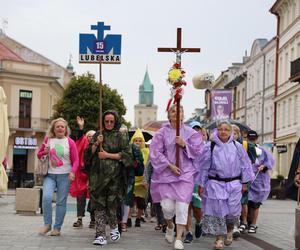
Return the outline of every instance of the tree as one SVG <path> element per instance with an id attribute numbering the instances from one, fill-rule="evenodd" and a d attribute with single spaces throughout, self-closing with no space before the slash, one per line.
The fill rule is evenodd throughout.
<path id="1" fill-rule="evenodd" d="M 88 73 L 82 75 L 73 77 L 72 79 L 64 91 L 63 96 L 54 107 L 55 112 L 52 118 L 55 119 L 55 118 L 62 117 L 67 120 L 72 131 L 76 130 L 78 127 L 76 121 L 76 116 L 84 117 L 85 121 L 85 129 L 88 130 L 92 129 L 96 131 L 99 127 L 99 83 L 96 82 L 93 74 Z M 126 126 L 130 127 L 130 123 L 125 121 L 123 117 L 126 113 L 126 109 L 124 102 L 122 98 L 115 89 L 111 89 L 106 83 L 103 86 L 103 103 L 102 101 L 103 112 L 110 109 L 116 110 L 121 117 L 122 121 Z"/>

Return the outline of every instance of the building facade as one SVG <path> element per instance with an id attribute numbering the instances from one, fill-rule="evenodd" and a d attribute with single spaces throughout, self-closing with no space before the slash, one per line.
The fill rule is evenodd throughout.
<path id="1" fill-rule="evenodd" d="M 0 33 L 0 86 L 3 87 L 7 97 L 8 111 L 8 115 L 10 134 L 7 154 L 9 169 L 9 174 L 16 188 L 24 185 L 25 182 L 34 178 L 34 169 L 37 164 L 37 159 L 36 155 L 38 146 L 41 145 L 49 126 L 49 122 L 53 112 L 52 107 L 62 96 L 65 84 L 71 79 L 72 74 L 65 69 L 39 54 L 15 41 L 4 34 Z"/>
<path id="2" fill-rule="evenodd" d="M 154 88 L 150 80 L 149 74 L 147 69 L 144 77 L 143 82 L 139 87 L 139 104 L 135 105 L 134 108 L 135 115 L 134 126 L 137 128 L 141 128 L 147 123 L 151 121 L 156 121 L 157 119 L 157 105 L 153 105 L 154 95 Z"/>
<path id="3" fill-rule="evenodd" d="M 274 143 L 279 146 L 285 146 L 287 151 L 284 153 L 276 155 L 278 166 L 278 171 L 285 176 L 287 176 L 295 146 L 299 138 L 297 135 L 297 131 L 300 127 L 300 90 L 299 77 L 293 77 L 291 74 L 292 68 L 295 72 L 295 76 L 299 76 L 300 72 L 300 0 L 277 0 L 272 7 L 270 11 L 277 17 L 277 35 L 276 46 L 277 59 L 275 78 L 275 94 L 274 103 L 275 107 L 274 136 Z"/>
<path id="4" fill-rule="evenodd" d="M 245 69 L 247 73 L 246 109 L 246 122 L 249 127 L 257 132 L 259 136 L 259 142 L 262 144 L 268 145 L 271 149 L 273 141 L 273 108 L 275 69 L 275 38 L 269 41 L 266 39 L 257 39 L 252 43 L 251 53 L 249 59 L 245 65 Z"/>

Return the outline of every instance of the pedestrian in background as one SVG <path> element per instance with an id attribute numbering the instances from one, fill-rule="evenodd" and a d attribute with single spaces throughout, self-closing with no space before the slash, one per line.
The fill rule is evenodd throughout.
<path id="1" fill-rule="evenodd" d="M 84 163 L 84 152 L 88 146 L 95 132 L 93 129 L 84 134 L 84 119 L 78 116 L 77 115 L 76 120 L 79 127 L 76 143 L 79 159 L 79 167 L 75 174 L 75 181 L 71 182 L 70 193 L 72 197 L 76 197 L 77 205 L 77 221 L 73 223 L 73 228 L 82 228 L 83 224 L 82 220 L 85 215 L 86 203 L 88 196 L 88 176 L 85 170 Z M 94 229 L 95 225 L 95 221 L 94 212 L 90 210 L 90 220 L 89 227 Z"/>
<path id="2" fill-rule="evenodd" d="M 42 203 L 43 209 L 44 227 L 39 230 L 40 234 L 44 235 L 51 231 L 50 236 L 59 236 L 60 234 L 66 212 L 66 204 L 70 186 L 70 181 L 74 181 L 76 172 L 79 164 L 77 148 L 75 143 L 69 136 L 69 131 L 67 122 L 62 117 L 51 121 L 50 129 L 47 137 L 45 137 L 44 141 L 37 154 L 39 159 L 43 157 L 49 156 L 49 165 L 48 174 L 44 177 L 43 186 L 43 192 Z M 55 223 L 52 232 L 52 201 L 55 190 L 56 190 L 56 204 Z"/>
<path id="3" fill-rule="evenodd" d="M 174 242 L 174 229 L 173 218 L 176 214 L 176 227 L 177 231 L 176 240 L 174 244 L 174 249 L 184 249 L 182 237 L 187 221 L 189 204 L 192 198 L 194 186 L 194 176 L 196 172 L 193 162 L 196 157 L 201 153 L 202 143 L 201 135 L 183 123 L 183 107 L 177 110 L 176 105 L 172 105 L 168 112 L 168 123 L 164 124 L 160 130 L 156 132 L 150 145 L 150 160 L 153 167 L 153 173 L 151 183 L 151 195 L 154 202 L 160 202 L 162 207 L 167 226 L 165 237 L 168 243 Z M 177 112 L 180 112 L 180 136 L 176 136 L 176 118 Z M 176 160 L 176 145 L 180 146 L 180 157 L 179 166 L 175 166 Z"/>
<path id="4" fill-rule="evenodd" d="M 264 201 L 268 198 L 270 191 L 270 176 L 268 171 L 272 169 L 274 165 L 275 161 L 271 153 L 266 149 L 262 147 L 257 144 L 258 136 L 256 131 L 252 130 L 248 132 L 248 140 L 255 144 L 257 152 L 257 158 L 255 162 L 252 166 L 256 177 L 254 181 L 251 184 L 248 196 L 248 210 L 250 222 L 249 221 L 250 227 L 249 225 L 248 233 L 256 233 L 257 229 L 257 220 L 260 207 Z"/>
<path id="5" fill-rule="evenodd" d="M 184 241 L 184 243 L 190 243 L 193 241 L 192 224 L 193 215 L 196 221 L 195 226 L 195 238 L 200 238 L 202 234 L 202 228 L 201 222 L 202 212 L 201 210 L 202 206 L 202 202 L 201 198 L 198 193 L 198 188 L 200 187 L 196 184 L 195 183 L 194 187 L 192 199 L 189 205 L 188 219 L 187 221 L 186 230 L 187 232 Z M 196 121 L 193 121 L 188 125 L 200 134 L 204 142 L 208 139 L 205 128 L 203 131 L 200 122 Z M 201 165 L 201 162 L 199 162 L 200 155 L 199 155 L 194 162 L 195 167 L 196 169 L 200 163 Z M 204 133 L 205 137 L 202 137 Z"/>

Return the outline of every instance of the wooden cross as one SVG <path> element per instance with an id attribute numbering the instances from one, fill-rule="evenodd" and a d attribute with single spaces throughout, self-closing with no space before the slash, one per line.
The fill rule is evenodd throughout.
<path id="1" fill-rule="evenodd" d="M 177 28 L 177 47 L 175 48 L 158 48 L 158 52 L 172 52 L 176 54 L 176 63 L 180 65 L 181 67 L 181 54 L 188 52 L 193 52 L 198 53 L 201 51 L 200 48 L 182 48 L 181 46 L 182 38 L 181 33 L 182 35 L 181 28 Z M 176 136 L 180 136 L 180 98 L 177 102 L 176 122 Z M 179 149 L 180 151 L 179 145 L 176 145 L 176 166 L 179 167 L 180 167 L 179 162 Z"/>

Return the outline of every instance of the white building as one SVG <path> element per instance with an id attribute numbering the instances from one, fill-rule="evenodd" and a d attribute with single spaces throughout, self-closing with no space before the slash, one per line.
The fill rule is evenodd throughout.
<path id="1" fill-rule="evenodd" d="M 273 105 L 274 90 L 275 68 L 275 38 L 269 41 L 266 39 L 256 39 L 252 45 L 250 57 L 245 66 L 245 69 L 247 73 L 246 96 L 246 122 L 251 128 L 257 132 L 259 136 L 259 140 L 261 144 L 269 144 L 273 142 Z"/>
<path id="2" fill-rule="evenodd" d="M 300 76 L 300 0 L 277 0 L 270 10 L 277 18 L 277 62 L 275 73 L 275 96 L 274 100 L 275 104 L 275 122 L 274 142 L 278 145 L 283 145 L 287 146 L 287 152 L 282 154 L 277 154 L 278 171 L 285 176 L 287 176 L 289 169 L 292 156 L 296 143 L 300 139 L 296 136 L 296 132 L 300 127 L 300 86 L 299 82 Z"/>

